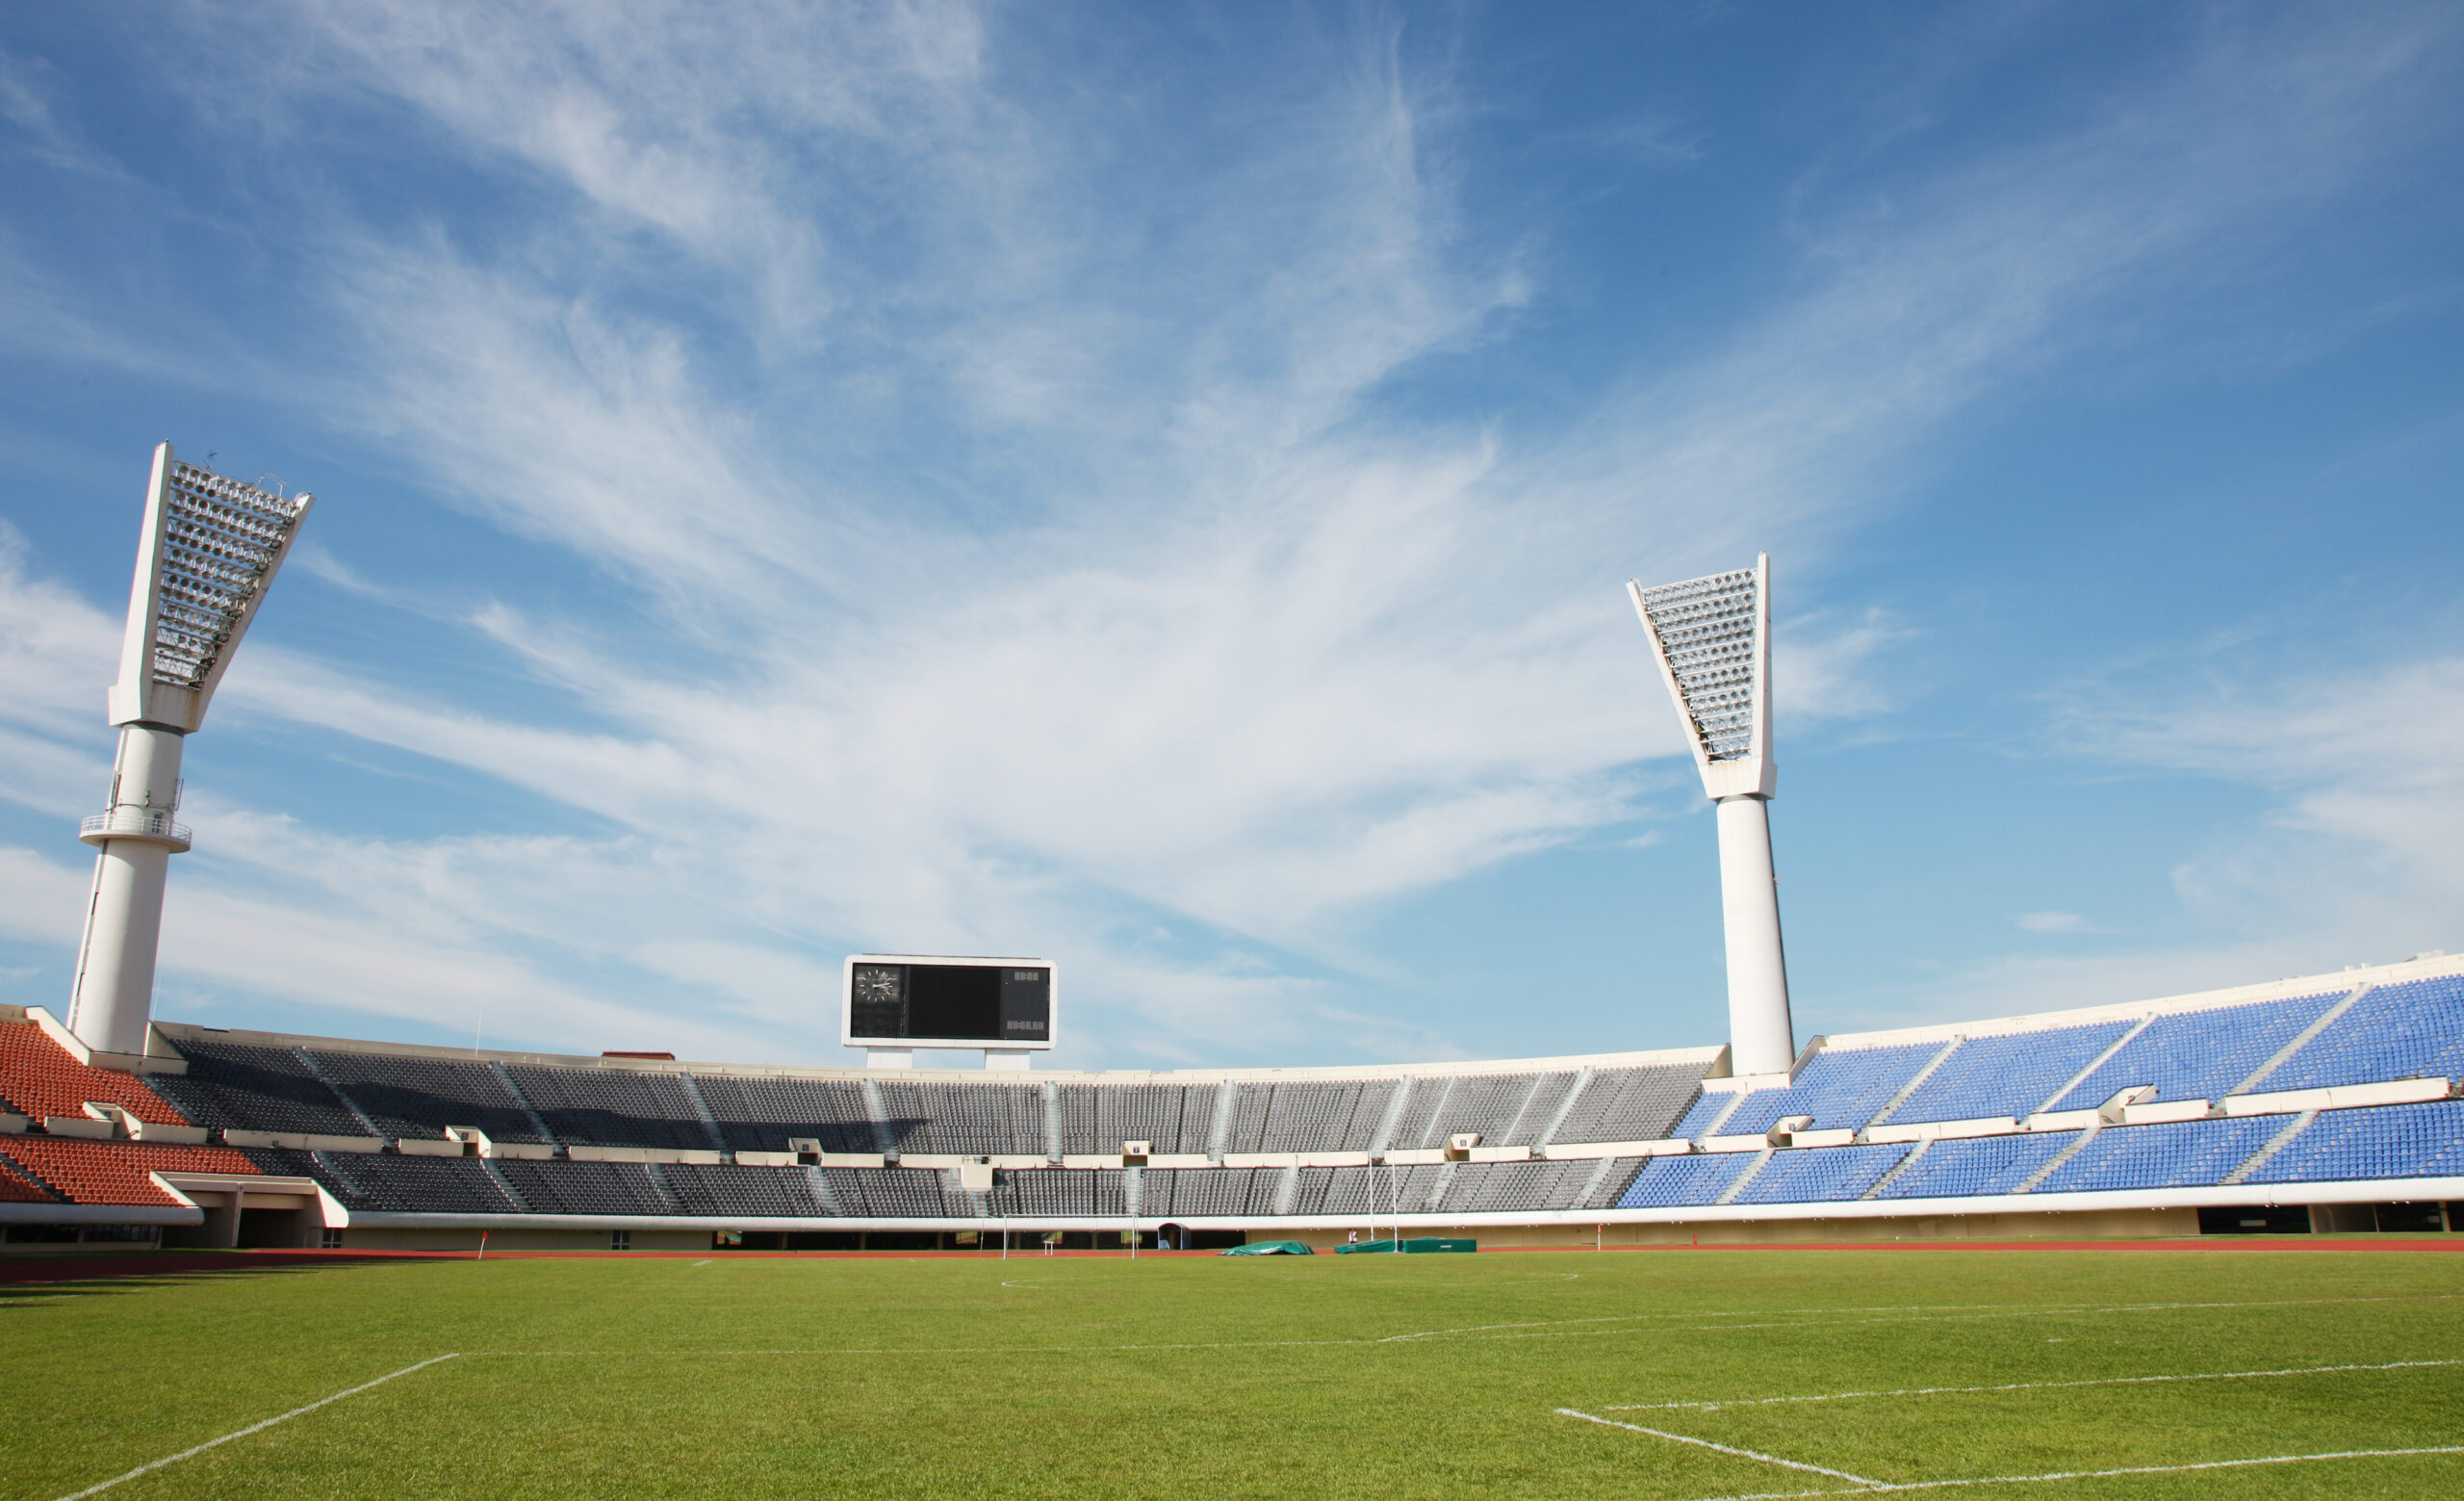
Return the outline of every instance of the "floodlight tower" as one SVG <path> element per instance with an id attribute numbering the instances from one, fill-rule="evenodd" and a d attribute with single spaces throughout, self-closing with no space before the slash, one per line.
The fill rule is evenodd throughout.
<path id="1" fill-rule="evenodd" d="M 306 493 L 287 498 L 174 459 L 168 442 L 154 451 L 118 677 L 106 695 L 108 719 L 120 733 L 108 811 L 82 820 L 81 839 L 99 849 L 68 1013 L 68 1028 L 104 1061 L 134 1067 L 145 1048 L 168 856 L 192 848 L 190 829 L 176 821 L 184 738 L 198 729 L 210 700 L 313 501 Z"/>
<path id="2" fill-rule="evenodd" d="M 1628 589 L 1682 721 L 1707 794 L 1715 804 L 1720 850 L 1732 1069 L 1738 1075 L 1786 1073 L 1795 1053 L 1767 811 L 1777 784 L 1770 731 L 1770 648 L 1767 554 L 1760 554 L 1753 567 L 1649 588 L 1630 580 Z"/>

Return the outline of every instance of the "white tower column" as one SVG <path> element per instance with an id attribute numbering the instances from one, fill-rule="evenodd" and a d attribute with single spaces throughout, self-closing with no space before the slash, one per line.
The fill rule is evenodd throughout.
<path id="1" fill-rule="evenodd" d="M 121 730 L 111 805 L 103 815 L 86 819 L 80 838 L 99 848 L 68 1014 L 68 1028 L 90 1047 L 106 1053 L 143 1054 L 169 856 L 192 847 L 188 830 L 175 821 L 184 736 L 161 727 L 135 723 Z"/>
<path id="2" fill-rule="evenodd" d="M 1715 804 L 1719 842 L 1732 1069 L 1738 1074 L 1784 1073 L 1794 1061 L 1794 1045 L 1766 798 L 1747 794 L 1720 799 Z"/>
<path id="3" fill-rule="evenodd" d="M 1629 592 L 1686 732 L 1707 795 L 1715 804 L 1720 854 L 1732 1072 L 1739 1075 L 1785 1074 L 1794 1063 L 1795 1049 L 1768 821 L 1768 804 L 1776 789 L 1776 764 L 1771 754 L 1768 557 L 1760 554 L 1755 567 L 1647 589 L 1630 580 Z"/>
<path id="4" fill-rule="evenodd" d="M 313 501 L 305 494 L 288 497 L 176 461 L 167 442 L 154 451 L 118 678 L 106 694 L 108 718 L 121 731 L 109 807 L 83 821 L 80 838 L 99 850 L 68 1010 L 68 1028 L 104 1062 L 134 1068 L 144 1053 L 169 855 L 191 848 L 190 830 L 176 822 L 185 736 L 197 730 L 218 682 Z"/>

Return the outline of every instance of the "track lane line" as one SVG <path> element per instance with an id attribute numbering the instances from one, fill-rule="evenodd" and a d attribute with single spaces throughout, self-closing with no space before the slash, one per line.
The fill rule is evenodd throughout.
<path id="1" fill-rule="evenodd" d="M 63 1497 L 59 1501 L 77 1501 L 228 1442 L 244 1437 L 438 1363 L 457 1358 L 460 1353 L 448 1353 L 411 1365 L 236 1431 L 205 1441 L 180 1452 L 139 1466 L 126 1472 Z"/>

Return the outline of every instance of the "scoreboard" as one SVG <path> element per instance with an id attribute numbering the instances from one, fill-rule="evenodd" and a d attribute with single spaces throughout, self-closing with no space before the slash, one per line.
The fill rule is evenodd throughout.
<path id="1" fill-rule="evenodd" d="M 1054 1045 L 1055 998 L 1054 965 L 1041 959 L 862 954 L 847 959 L 842 1005 L 842 1042 L 849 1047 L 1048 1049 Z"/>

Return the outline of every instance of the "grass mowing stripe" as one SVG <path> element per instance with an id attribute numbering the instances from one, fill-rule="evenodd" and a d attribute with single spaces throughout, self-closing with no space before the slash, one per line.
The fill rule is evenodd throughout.
<path id="1" fill-rule="evenodd" d="M 1704 1400 L 1608 1406 L 1603 1411 L 1631 1411 L 1677 1410 L 1716 1410 L 1724 1408 L 1810 1403 L 1943 1394 L 1959 1394 L 2110 1385 L 2272 1378 L 2333 1373 L 2384 1371 L 2464 1365 L 2464 1359 L 2438 1359 L 2229 1372 L 2167 1374 L 2068 1381 L 1918 1388 L 1747 1399 Z"/>
<path id="2" fill-rule="evenodd" d="M 1868 1483 L 1863 1491 L 1807 1491 L 1753 1493 L 1707 1498 L 1704 1501 L 1793 1501 L 1804 1497 L 1907 1491 L 1991 1485 L 2018 1485 L 2328 1462 L 2365 1459 L 2464 1454 L 2464 1445 L 2451 1446 L 2344 1451 L 2088 1471 L 1984 1477 L 1899 1483 Z"/>
<path id="3" fill-rule="evenodd" d="M 1379 1342 L 1368 1339 L 1324 1339 L 1315 1340 L 1180 1342 L 1104 1345 L 1080 1345 L 862 1348 L 746 1349 L 725 1350 L 679 1349 L 655 1350 L 504 1350 L 465 1352 L 468 1358 L 536 1358 L 639 1359 L 658 1357 L 700 1359 L 775 1357 L 911 1356 L 1125 1353 L 1130 1352 L 1296 1348 L 1368 1345 Z"/>
<path id="4" fill-rule="evenodd" d="M 64 1497 L 60 1501 L 77 1501 L 228 1442 L 244 1437 L 432 1365 L 456 1358 L 458 1353 L 449 1353 L 429 1359 L 226 1435 L 213 1438 L 183 1451 L 147 1463 Z"/>
<path id="5" fill-rule="evenodd" d="M 1386 1336 L 1379 1342 L 1398 1342 L 1458 1335 L 1483 1334 L 1495 1331 L 1551 1329 L 1573 1325 L 1694 1318 L 1792 1318 L 1833 1313 L 1899 1314 L 1949 1317 L 2038 1316 L 2055 1313 L 2188 1310 L 2231 1307 L 2286 1307 L 2338 1304 L 2456 1300 L 2459 1294 L 2416 1294 L 2372 1297 L 2116 1304 L 2112 1305 L 2029 1305 L 2014 1304 L 1878 1306 L 1756 1310 L 1686 1310 L 1469 1326 Z M 1690 1332 L 1707 1332 L 1723 1327 L 1758 1329 L 1792 1326 L 1784 1323 L 1730 1326 L 1706 1326 Z"/>
<path id="6" fill-rule="evenodd" d="M 1647 1313 L 1455 1328 L 1387 1336 L 1294 1340 L 1181 1342 L 1085 1345 L 702 1350 L 506 1350 L 467 1352 L 471 1357 L 537 1358 L 758 1357 L 1127 1353 L 1143 1351 L 1358 1347 L 1450 1338 L 1494 1340 L 1605 1336 L 1658 1333 L 1700 1333 L 2016 1318 L 2089 1313 L 2126 1313 L 2454 1300 L 2463 1294 L 2405 1296 L 2035 1307 L 2015 1305 L 1902 1307 L 1981 1308 L 1987 1311 L 1914 1314 L 1901 1318 L 1795 1319 L 1775 1323 L 1701 1325 L 1671 1329 L 1556 1329 L 1550 1326 L 1648 1321 L 1694 1317 L 1747 1317 L 1747 1313 Z M 1496 1334 L 1491 1330 L 1538 1331 Z M 1835 1310 L 1803 1309 L 1789 1312 L 1817 1313 Z"/>
<path id="7" fill-rule="evenodd" d="M 1848 1481 L 1866 1489 L 1889 1489 L 1888 1483 L 1874 1481 L 1847 1472 L 1806 1462 L 1788 1460 L 1752 1450 L 1721 1444 L 1707 1439 L 1665 1432 L 1604 1417 L 1571 1409 L 1555 1409 L 1559 1414 L 1604 1426 L 1637 1433 L 1793 1469 L 1814 1473 Z"/>

